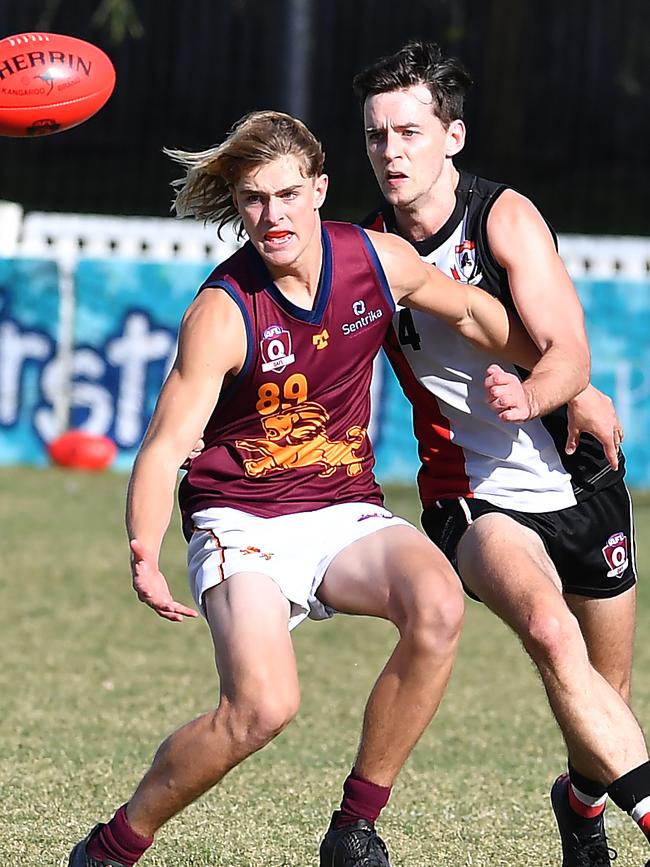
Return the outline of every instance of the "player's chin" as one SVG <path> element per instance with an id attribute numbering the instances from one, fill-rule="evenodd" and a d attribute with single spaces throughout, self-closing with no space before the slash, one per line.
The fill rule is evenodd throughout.
<path id="1" fill-rule="evenodd" d="M 409 199 L 401 190 L 392 187 L 388 188 L 383 188 L 382 192 L 386 201 L 393 207 L 398 207 L 406 205 L 409 203 Z"/>
<path id="2" fill-rule="evenodd" d="M 288 240 L 282 244 L 276 244 L 268 243 L 263 241 L 257 245 L 261 256 L 270 264 L 277 266 L 285 266 L 291 264 L 296 260 L 298 252 L 295 236 L 291 236 Z"/>
<path id="3" fill-rule="evenodd" d="M 282 270 L 291 267 L 296 261 L 298 257 L 295 251 L 284 250 L 282 251 L 274 251 L 270 253 L 263 253 L 262 256 L 266 263 L 267 267 Z"/>
<path id="4" fill-rule="evenodd" d="M 388 203 L 394 207 L 404 207 L 409 205 L 417 198 L 411 186 L 408 182 L 404 181 L 395 185 L 382 184 L 382 190 L 384 197 Z"/>

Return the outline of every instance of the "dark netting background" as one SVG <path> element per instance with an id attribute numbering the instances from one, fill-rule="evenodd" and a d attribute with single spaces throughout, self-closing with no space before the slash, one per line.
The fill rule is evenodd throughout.
<path id="1" fill-rule="evenodd" d="M 376 200 L 375 184 L 365 160 L 360 118 L 350 87 L 353 74 L 380 54 L 392 51 L 408 38 L 432 39 L 463 60 L 477 80 L 467 105 L 468 144 L 459 164 L 497 180 L 505 180 L 532 197 L 560 232 L 650 234 L 650 105 L 650 3 L 646 0 L 290 0 L 130 0 L 143 34 L 114 41 L 109 24 L 97 20 L 112 4 L 107 0 L 0 0 L 0 36 L 41 28 L 95 41 L 109 53 L 117 69 L 117 91 L 99 115 L 74 130 L 38 140 L 0 138 L 0 198 L 20 202 L 26 209 L 161 215 L 168 213 L 173 166 L 161 153 L 162 146 L 201 149 L 220 140 L 232 122 L 251 109 L 277 108 L 301 115 L 324 142 L 332 184 L 325 216 L 359 218 Z"/>

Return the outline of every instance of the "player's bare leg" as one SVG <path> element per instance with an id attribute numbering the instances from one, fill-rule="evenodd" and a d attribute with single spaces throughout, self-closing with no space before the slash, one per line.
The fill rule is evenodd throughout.
<path id="1" fill-rule="evenodd" d="M 617 596 L 605 599 L 597 599 L 571 594 L 565 596 L 567 604 L 579 622 L 592 665 L 628 703 L 630 699 L 632 666 L 636 617 L 636 586 Z"/>
<path id="2" fill-rule="evenodd" d="M 353 771 L 344 786 L 344 800 L 321 847 L 321 865 L 358 862 L 338 860 L 338 849 L 346 844 L 353 848 L 367 846 L 377 860 L 357 863 L 388 864 L 385 848 L 374 832 L 374 822 L 388 798 L 392 784 L 414 746 L 436 711 L 449 678 L 463 620 L 463 600 L 460 584 L 448 562 L 438 549 L 412 527 L 395 527 L 382 530 L 352 544 L 336 557 L 327 572 L 319 594 L 322 601 L 342 612 L 380 617 L 392 621 L 399 631 L 399 641 L 370 694 L 365 710 L 360 748 Z M 356 837 L 354 841 L 340 842 L 351 835 Z"/>
<path id="3" fill-rule="evenodd" d="M 266 576 L 251 573 L 234 575 L 206 593 L 204 599 L 208 621 L 213 638 L 221 691 L 219 705 L 215 711 L 205 714 L 174 732 L 159 748 L 151 768 L 141 782 L 127 807 L 128 818 L 135 830 L 150 836 L 170 818 L 218 782 L 228 771 L 272 740 L 295 716 L 299 703 L 299 685 L 293 648 L 288 630 L 289 604 L 275 583 Z"/>
<path id="4" fill-rule="evenodd" d="M 149 769 L 126 806 L 126 815 L 113 817 L 134 837 L 136 847 L 139 838 L 150 843 L 154 834 L 164 823 L 221 780 L 228 771 L 272 740 L 294 717 L 299 705 L 299 685 L 293 648 L 288 629 L 289 604 L 275 583 L 265 575 L 240 572 L 207 592 L 204 597 L 208 621 L 213 638 L 221 691 L 218 707 L 179 728 L 161 744 Z M 95 837 L 76 846 L 69 863 L 74 866 L 109 862 L 105 849 L 114 842 L 100 837 L 109 824 L 96 829 Z M 138 859 L 109 851 L 110 863 L 131 864 Z M 97 857 L 97 862 L 88 861 L 87 857 Z M 104 847 L 94 855 L 96 846 Z"/>
<path id="5" fill-rule="evenodd" d="M 564 594 L 567 604 L 578 620 L 587 648 L 591 664 L 629 705 L 636 608 L 636 588 L 632 587 L 614 598 L 596 599 L 574 594 Z M 568 772 L 556 780 L 551 791 L 551 797 L 564 847 L 569 850 L 569 860 L 573 849 L 577 861 L 577 840 L 600 840 L 600 861 L 607 867 L 611 862 L 605 834 L 604 815 L 608 792 L 605 786 L 579 773 L 570 763 Z"/>
<path id="6" fill-rule="evenodd" d="M 448 681 L 462 625 L 463 599 L 459 582 L 445 557 L 417 531 L 409 527 L 393 527 L 373 534 L 352 544 L 336 557 L 327 572 L 319 596 L 327 604 L 344 613 L 374 616 L 390 620 L 399 629 L 400 639 L 372 691 L 366 707 L 361 744 L 355 765 L 361 774 L 379 785 L 390 786 L 438 707 Z"/>
<path id="7" fill-rule="evenodd" d="M 537 535 L 504 515 L 490 514 L 478 518 L 463 536 L 458 549 L 458 559 L 461 575 L 471 589 L 517 633 L 540 671 L 550 703 L 568 746 L 572 761 L 580 771 L 603 783 L 608 784 L 648 759 L 643 735 L 628 706 L 591 664 L 578 622 L 564 601 L 556 571 Z"/>
<path id="8" fill-rule="evenodd" d="M 617 650 L 617 663 L 604 661 L 602 644 L 595 653 L 597 629 L 605 629 L 605 608 L 576 602 L 592 651 L 591 658 L 579 624 L 562 595 L 559 577 L 537 534 L 502 515 L 493 514 L 480 517 L 466 532 L 459 546 L 459 569 L 469 587 L 516 632 L 539 669 L 552 708 L 567 744 L 571 766 L 571 781 L 562 776 L 554 784 L 551 797 L 562 840 L 565 867 L 581 863 L 588 857 L 602 865 L 611 864 L 602 818 L 608 785 L 648 761 L 644 736 L 626 703 L 629 684 L 630 643 L 623 640 Z M 612 612 L 619 610 L 622 628 L 633 615 L 632 596 L 612 606 Z M 610 635 L 613 627 L 608 620 L 605 634 Z"/>

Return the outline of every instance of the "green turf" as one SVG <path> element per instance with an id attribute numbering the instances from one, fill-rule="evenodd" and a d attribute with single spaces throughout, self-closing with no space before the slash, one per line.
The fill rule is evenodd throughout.
<path id="1" fill-rule="evenodd" d="M 203 622 L 165 623 L 137 601 L 130 588 L 122 521 L 125 476 L 16 468 L 0 470 L 0 526 L 2 530 L 0 633 L 2 644 L 0 739 L 0 867 L 48 867 L 65 864 L 70 845 L 129 796 L 161 739 L 172 729 L 215 703 L 218 689 L 208 634 Z M 546 707 L 541 685 L 513 636 L 480 605 L 468 602 L 466 627 L 450 687 L 440 712 L 405 767 L 380 827 L 393 852 L 393 867 L 529 865 L 560 865 L 548 802 L 548 787 L 563 764 L 562 741 Z M 300 717 L 278 740 L 236 770 L 218 787 L 162 830 L 142 867 L 309 867 L 316 864 L 318 842 L 354 755 L 365 697 L 394 640 L 394 630 L 382 622 L 339 617 L 328 623 L 306 623 L 294 633 L 304 689 Z M 609 808 L 611 842 L 621 850 L 617 867 L 645 864 L 647 849 L 632 821 Z M 650 590 L 646 586 L 650 524 L 650 500 L 638 499 L 639 558 L 646 580 L 641 582 L 638 635 L 644 636 L 650 624 Z M 176 526 L 168 535 L 162 563 L 179 597 L 189 602 L 184 569 L 184 546 Z M 650 686 L 646 677 L 650 648 L 638 641 L 634 705 L 640 720 L 650 719 Z M 416 504 L 411 490 L 390 491 L 390 506 L 417 521 Z"/>

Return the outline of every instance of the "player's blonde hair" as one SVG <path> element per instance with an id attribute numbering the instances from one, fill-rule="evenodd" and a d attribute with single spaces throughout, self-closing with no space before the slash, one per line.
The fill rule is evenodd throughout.
<path id="1" fill-rule="evenodd" d="M 299 160 L 302 176 L 313 179 L 323 173 L 324 153 L 320 143 L 303 123 L 290 115 L 274 111 L 257 111 L 246 115 L 234 124 L 225 140 L 221 144 L 200 152 L 188 152 L 165 148 L 165 153 L 186 167 L 185 176 L 171 183 L 176 192 L 172 207 L 180 217 L 192 215 L 198 219 L 216 223 L 219 231 L 230 222 L 235 222 L 239 236 L 243 231 L 240 218 L 232 200 L 232 188 L 245 172 L 285 156 L 293 155 Z"/>

